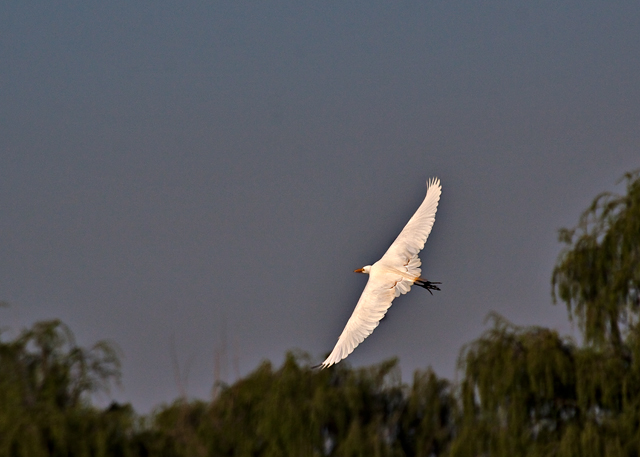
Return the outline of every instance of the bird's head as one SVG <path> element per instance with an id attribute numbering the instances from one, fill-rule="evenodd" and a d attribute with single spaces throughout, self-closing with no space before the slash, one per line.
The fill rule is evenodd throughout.
<path id="1" fill-rule="evenodd" d="M 354 272 L 359 273 L 369 274 L 370 273 L 371 265 L 368 265 L 356 270 L 354 270 Z"/>

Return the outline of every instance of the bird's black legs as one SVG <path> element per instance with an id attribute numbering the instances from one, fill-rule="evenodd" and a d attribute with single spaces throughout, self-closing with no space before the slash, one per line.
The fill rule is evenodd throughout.
<path id="1" fill-rule="evenodd" d="M 427 280 L 423 278 L 417 278 L 414 282 L 414 284 L 423 288 L 426 289 L 429 293 L 433 295 L 432 290 L 440 290 L 440 288 L 435 284 L 441 284 L 441 282 L 432 282 Z"/>

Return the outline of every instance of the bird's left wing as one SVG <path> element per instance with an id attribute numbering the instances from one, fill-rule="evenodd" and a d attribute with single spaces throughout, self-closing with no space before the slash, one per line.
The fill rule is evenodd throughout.
<path id="1" fill-rule="evenodd" d="M 395 285 L 402 280 L 401 276 L 388 273 L 382 273 L 375 276 L 370 276 L 361 296 L 336 345 L 331 353 L 320 366 L 325 368 L 337 363 L 348 356 L 364 339 L 372 333 L 386 313 L 396 295 Z"/>
<path id="2" fill-rule="evenodd" d="M 439 178 L 434 178 L 427 182 L 427 193 L 421 205 L 383 256 L 379 262 L 392 265 L 396 268 L 401 265 L 405 265 L 416 255 L 422 250 L 433 226 L 438 205 L 441 193 L 441 186 Z"/>

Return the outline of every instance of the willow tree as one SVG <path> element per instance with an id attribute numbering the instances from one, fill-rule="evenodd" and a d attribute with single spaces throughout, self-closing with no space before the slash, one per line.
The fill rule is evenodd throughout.
<path id="1" fill-rule="evenodd" d="M 576 442 L 582 442 L 583 450 L 597 450 L 602 455 L 640 455 L 640 170 L 623 175 L 627 193 L 620 195 L 607 192 L 598 195 L 580 218 L 577 227 L 560 230 L 560 241 L 566 245 L 559 257 L 552 275 L 552 294 L 555 303 L 559 299 L 565 303 L 570 317 L 577 319 L 585 344 L 576 356 L 576 395 L 581 427 L 575 431 Z"/>
<path id="2" fill-rule="evenodd" d="M 567 430 L 577 426 L 581 420 L 576 395 L 576 347 L 570 339 L 561 337 L 555 331 L 540 327 L 521 327 L 514 325 L 496 313 L 491 313 L 490 318 L 494 324 L 481 337 L 463 348 L 459 362 L 463 375 L 460 385 L 460 398 L 463 408 L 457 435 L 451 446 L 451 456 L 483 455 L 506 456 L 529 455 L 553 455 L 556 448 L 560 445 Z"/>
<path id="3" fill-rule="evenodd" d="M 463 375 L 460 387 L 462 410 L 458 431 L 450 449 L 452 456 L 479 455 L 511 456 L 518 455 L 563 456 L 640 455 L 640 318 L 640 171 L 625 175 L 626 195 L 600 194 L 583 214 L 575 228 L 561 230 L 560 239 L 566 246 L 559 256 L 552 278 L 552 292 L 555 302 L 559 299 L 566 303 L 570 317 L 578 320 L 585 345 L 581 347 L 551 330 L 538 327 L 517 327 L 496 314 L 491 315 L 494 325 L 477 340 L 464 347 L 458 362 Z"/>
<path id="4" fill-rule="evenodd" d="M 576 316 L 586 342 L 598 346 L 610 344 L 617 350 L 621 350 L 623 341 L 629 330 L 637 323 L 640 307 L 640 170 L 625 175 L 627 194 L 617 195 L 607 192 L 598 195 L 590 206 L 582 215 L 576 228 L 560 230 L 560 239 L 566 246 L 559 258 L 552 275 L 552 294 L 555 303 L 559 297 L 566 305 L 571 318 Z"/>
<path id="5" fill-rule="evenodd" d="M 102 412 L 91 406 L 90 401 L 91 394 L 107 390 L 111 382 L 120 380 L 120 364 L 115 347 L 107 342 L 98 342 L 90 350 L 77 346 L 70 330 L 58 320 L 37 323 L 22 332 L 16 339 L 9 341 L 0 340 L 0 456 L 99 455 L 107 446 L 119 450 L 115 455 L 122 455 L 116 437 L 132 416 L 132 410 L 125 408 L 120 413 L 110 410 Z"/>

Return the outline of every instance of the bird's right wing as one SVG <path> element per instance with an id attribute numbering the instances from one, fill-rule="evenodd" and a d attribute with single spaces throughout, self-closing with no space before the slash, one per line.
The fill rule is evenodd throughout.
<path id="1" fill-rule="evenodd" d="M 395 286 L 402 278 L 401 276 L 385 274 L 377 277 L 370 276 L 361 296 L 336 345 L 331 353 L 320 366 L 325 368 L 337 363 L 348 356 L 364 339 L 372 333 L 386 313 L 396 295 Z"/>
<path id="2" fill-rule="evenodd" d="M 417 255 L 423 248 L 433 226 L 438 205 L 441 193 L 441 186 L 439 178 L 433 178 L 426 183 L 428 187 L 426 197 L 416 212 L 410 219 L 399 235 L 386 252 L 379 262 L 396 266 L 400 265 L 407 264 L 413 256 Z"/>

